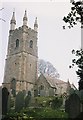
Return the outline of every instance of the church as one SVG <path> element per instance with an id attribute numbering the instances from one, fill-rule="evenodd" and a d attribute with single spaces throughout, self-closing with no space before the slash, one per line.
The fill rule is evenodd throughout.
<path id="1" fill-rule="evenodd" d="M 28 24 L 27 12 L 26 9 L 24 14 L 23 21 L 23 25 L 21 27 L 17 28 L 15 28 L 16 24 L 15 16 L 15 12 L 13 12 L 12 18 L 10 22 L 9 38 L 8 43 L 8 48 L 6 61 L 5 68 L 4 78 L 3 85 L 5 87 L 11 92 L 15 92 L 17 93 L 21 90 L 31 91 L 33 95 L 34 91 L 34 89 L 35 83 L 37 79 L 37 64 L 38 56 L 37 39 L 38 39 L 37 36 L 38 33 L 37 32 L 38 25 L 37 22 L 37 18 L 35 19 L 34 28 L 34 29 L 29 28 L 27 24 Z"/>
<path id="2" fill-rule="evenodd" d="M 3 83 L 3 87 L 6 87 L 10 93 L 11 94 L 16 94 L 20 91 L 26 90 L 26 94 L 29 90 L 30 91 L 32 96 L 38 96 L 36 95 L 45 96 L 53 96 L 57 94 L 62 94 L 69 91 L 67 91 L 68 87 L 67 86 L 68 84 L 70 89 L 71 87 L 71 85 L 63 81 L 57 80 L 47 79 L 49 78 L 43 75 L 40 75 L 38 79 L 38 75 L 37 69 L 38 59 L 38 49 L 37 42 L 38 38 L 37 37 L 38 33 L 38 29 L 37 16 L 34 23 L 33 29 L 28 26 L 28 20 L 27 13 L 26 9 L 23 18 L 23 25 L 20 27 L 19 28 L 15 28 L 16 24 L 15 13 L 14 11 L 10 22 L 10 26 L 8 42 L 8 47 L 6 61 L 5 66 L 4 79 Z M 60 81 L 58 84 L 57 86 L 57 82 L 58 81 Z M 63 86 L 64 87 L 61 87 L 61 83 Z M 61 90 L 64 92 L 60 92 Z M 74 89 L 76 89 L 75 86 Z M 59 84 L 59 87 L 58 86 Z"/>

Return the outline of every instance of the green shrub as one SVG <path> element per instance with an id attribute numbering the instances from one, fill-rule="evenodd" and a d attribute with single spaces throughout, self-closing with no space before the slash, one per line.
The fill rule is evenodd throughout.
<path id="1" fill-rule="evenodd" d="M 18 120 L 16 119 L 21 120 L 25 120 L 32 119 L 36 120 L 37 117 L 38 119 L 41 118 L 39 119 L 44 118 L 67 118 L 68 117 L 66 112 L 65 114 L 65 112 L 58 109 L 57 110 L 50 108 L 46 108 L 42 107 L 44 108 L 29 108 L 23 109 L 18 113 L 19 112 L 12 113 L 8 113 L 8 115 L 6 116 L 8 119 L 9 120 Z"/>
<path id="2" fill-rule="evenodd" d="M 55 109 L 60 108 L 63 102 L 63 99 L 61 98 L 56 97 L 54 98 L 50 101 L 51 105 L 52 108 Z"/>
<path id="3" fill-rule="evenodd" d="M 40 118 L 67 118 L 67 114 L 64 112 L 60 110 L 54 110 L 50 108 L 46 108 L 42 110 L 43 111 L 38 112 L 38 118 L 40 115 Z"/>
<path id="4" fill-rule="evenodd" d="M 63 99 L 60 97 L 36 97 L 35 100 L 36 98 L 36 103 L 40 108 L 40 106 L 43 107 L 52 107 L 54 109 L 61 107 L 62 103 L 63 103 Z"/>
<path id="5" fill-rule="evenodd" d="M 53 97 L 35 97 L 35 102 L 36 106 L 43 107 L 49 107 L 49 101 L 53 99 Z"/>

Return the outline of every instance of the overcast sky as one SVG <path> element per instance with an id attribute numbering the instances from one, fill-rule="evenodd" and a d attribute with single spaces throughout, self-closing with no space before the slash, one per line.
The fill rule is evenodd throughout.
<path id="1" fill-rule="evenodd" d="M 75 57 L 71 54 L 71 50 L 74 49 L 79 49 L 81 45 L 81 38 L 80 25 L 78 25 L 71 29 L 66 28 L 66 30 L 63 30 L 62 26 L 65 25 L 67 25 L 63 22 L 62 18 L 63 20 L 64 15 L 68 15 L 67 14 L 70 10 L 70 4 L 69 0 L 41 0 L 45 2 L 38 2 L 34 0 L 30 2 L 21 2 L 21 0 L 20 0 L 17 2 L 14 1 L 16 0 L 12 0 L 12 2 L 9 2 L 9 0 L 3 0 L 2 5 L 0 2 L 0 8 L 3 7 L 5 8 L 1 11 L 0 12 L 0 17 L 1 17 L 6 20 L 6 22 L 0 21 L 0 42 L 1 40 L 0 49 L 0 72 L 0 83 L 2 83 L 3 79 L 5 63 L 5 61 L 7 50 L 8 38 L 10 26 L 10 18 L 11 20 L 13 10 L 15 9 L 16 25 L 16 27 L 18 27 L 22 26 L 23 22 L 23 18 L 25 9 L 27 9 L 28 22 L 28 26 L 32 28 L 33 28 L 34 23 L 35 19 L 36 16 L 38 19 L 38 55 L 40 59 L 43 59 L 52 63 L 60 74 L 60 79 L 65 80 L 63 81 L 68 81 L 68 78 L 70 82 L 75 84 L 77 87 L 78 81 L 77 76 L 75 72 L 76 68 L 72 69 L 69 69 L 69 65 L 71 64 L 72 57 L 73 58 Z M 1 27 L 2 25 L 2 29 Z"/>

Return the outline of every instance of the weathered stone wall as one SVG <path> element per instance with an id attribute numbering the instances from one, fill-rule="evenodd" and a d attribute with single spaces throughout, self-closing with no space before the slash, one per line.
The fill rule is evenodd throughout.
<path id="1" fill-rule="evenodd" d="M 28 26 L 21 26 L 23 27 L 19 27 L 19 28 L 9 32 L 9 36 L 8 49 L 6 62 L 5 67 L 4 79 L 3 83 L 7 83 L 8 84 L 9 82 L 11 87 L 11 82 L 13 78 L 16 80 L 16 91 L 26 90 L 31 91 L 31 90 L 34 91 L 33 88 L 35 83 L 37 79 L 37 61 L 38 57 L 37 46 L 37 32 L 32 29 L 27 27 Z M 18 38 L 19 42 L 18 46 L 16 46 L 16 41 Z M 30 43 L 31 39 L 33 42 L 32 47 L 30 47 Z"/>
<path id="2" fill-rule="evenodd" d="M 42 74 L 38 79 L 37 84 L 38 93 L 40 93 L 40 96 L 54 96 L 55 94 L 54 90 L 49 84 L 46 79 Z M 40 87 L 43 86 L 43 89 Z"/>

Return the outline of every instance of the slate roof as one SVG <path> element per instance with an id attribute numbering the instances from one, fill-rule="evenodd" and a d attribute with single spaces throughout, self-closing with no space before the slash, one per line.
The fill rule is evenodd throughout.
<path id="1" fill-rule="evenodd" d="M 40 80 L 41 77 L 41 80 L 45 79 L 45 80 L 50 86 L 52 88 L 56 90 L 56 94 L 59 95 L 64 95 L 65 92 L 67 95 L 70 94 L 70 91 L 72 87 L 75 91 L 76 90 L 76 86 L 75 88 L 74 84 L 70 84 L 70 82 L 68 81 L 66 82 L 62 80 L 52 77 L 49 77 L 51 76 L 41 74 L 38 79 L 36 82 L 37 85 L 39 81 L 38 80 Z"/>
<path id="2" fill-rule="evenodd" d="M 44 76 L 49 84 L 50 84 L 51 87 L 55 87 L 62 84 L 67 84 L 67 82 L 62 81 L 62 80 L 50 77 L 51 76 L 44 75 Z"/>
<path id="3" fill-rule="evenodd" d="M 63 94 L 65 92 L 69 92 L 67 91 L 71 88 L 76 89 L 76 88 L 72 83 L 71 85 L 69 81 L 67 82 L 66 82 L 62 80 L 51 77 L 47 75 L 45 75 L 41 74 L 46 78 L 46 80 L 52 88 L 58 89 L 57 90 L 57 94 L 61 92 Z"/>

